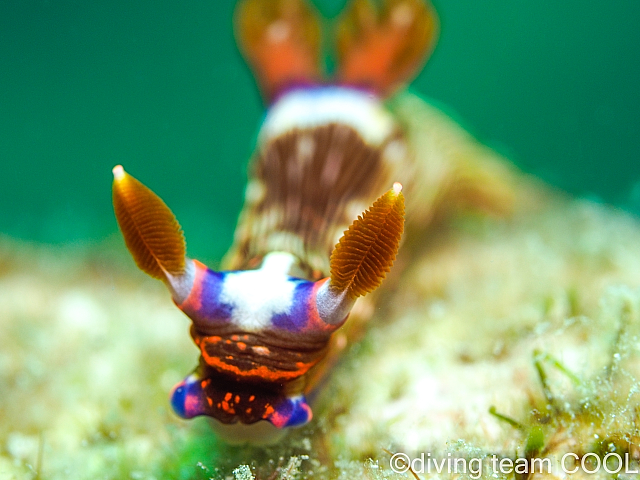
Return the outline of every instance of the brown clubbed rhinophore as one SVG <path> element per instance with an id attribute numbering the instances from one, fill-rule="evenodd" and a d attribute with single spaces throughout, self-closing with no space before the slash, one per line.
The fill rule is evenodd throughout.
<path id="1" fill-rule="evenodd" d="M 355 220 L 337 244 L 331 256 L 331 287 L 339 291 L 346 291 L 349 296 L 354 299 L 375 290 L 381 283 L 394 261 L 398 250 L 404 227 L 404 198 L 401 184 L 395 183 L 391 189 L 375 201 L 371 207 Z"/>
<path id="2" fill-rule="evenodd" d="M 119 165 L 113 169 L 114 178 L 113 189 L 113 201 L 115 213 L 126 244 L 139 268 L 151 276 L 160 279 L 166 279 L 166 272 L 175 276 L 185 274 L 185 259 L 186 245 L 180 225 L 171 211 L 163 201 L 148 188 L 124 171 L 123 167 Z"/>

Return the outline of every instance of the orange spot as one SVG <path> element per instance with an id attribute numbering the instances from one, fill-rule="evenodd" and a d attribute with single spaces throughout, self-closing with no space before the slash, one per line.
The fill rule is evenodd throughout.
<path id="1" fill-rule="evenodd" d="M 201 388 L 203 389 L 207 387 L 211 382 L 211 379 L 206 379 L 202 381 L 201 382 Z"/>
<path id="2" fill-rule="evenodd" d="M 275 410 L 270 404 L 266 404 L 265 406 L 265 410 L 263 416 L 265 419 L 272 415 Z"/>
<path id="3" fill-rule="evenodd" d="M 236 342 L 239 341 L 239 335 L 233 335 L 232 334 L 231 339 Z"/>
<path id="4" fill-rule="evenodd" d="M 207 397 L 207 401 L 210 407 L 211 406 L 213 405 L 213 401 L 211 397 Z"/>
<path id="5" fill-rule="evenodd" d="M 239 403 L 240 401 L 240 396 L 238 395 L 236 395 L 234 401 L 236 402 L 234 403 Z"/>
<path id="6" fill-rule="evenodd" d="M 225 401 L 223 401 L 221 402 L 222 406 L 222 410 L 230 414 L 234 414 L 236 413 L 235 410 L 232 405 Z"/>
<path id="7" fill-rule="evenodd" d="M 232 343 L 231 340 L 227 339 L 225 342 L 225 344 L 230 345 Z"/>
<path id="8" fill-rule="evenodd" d="M 224 400 L 228 402 L 232 397 L 232 393 L 231 392 L 227 392 L 225 395 Z"/>
<path id="9" fill-rule="evenodd" d="M 195 341 L 199 347 L 202 343 L 206 344 L 208 343 L 213 344 L 217 343 L 222 340 L 220 336 L 206 336 L 204 337 L 197 337 Z"/>
<path id="10" fill-rule="evenodd" d="M 249 398 L 249 402 L 253 402 L 255 400 L 255 396 L 253 395 L 252 394 Z"/>
<path id="11" fill-rule="evenodd" d="M 246 344 L 243 342 L 238 342 L 237 345 L 238 349 L 242 351 L 244 351 L 246 348 Z"/>
<path id="12" fill-rule="evenodd" d="M 250 414 L 252 412 L 252 408 L 248 408 L 245 410 L 246 414 Z"/>

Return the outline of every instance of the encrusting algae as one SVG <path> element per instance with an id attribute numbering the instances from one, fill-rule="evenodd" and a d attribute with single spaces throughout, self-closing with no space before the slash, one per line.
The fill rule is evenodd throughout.
<path id="1" fill-rule="evenodd" d="M 310 425 L 291 431 L 280 444 L 269 447 L 234 447 L 223 444 L 210 432 L 208 422 L 185 423 L 170 412 L 166 392 L 193 360 L 193 346 L 184 334 L 188 319 L 166 305 L 166 292 L 152 281 L 140 281 L 137 272 L 117 258 L 125 253 L 74 252 L 54 251 L 20 245 L 6 239 L 2 241 L 0 302 L 5 326 L 0 356 L 2 392 L 0 472 L 8 478 L 40 474 L 42 478 L 233 478 L 235 468 L 259 478 L 336 478 L 408 478 L 390 471 L 390 452 L 447 459 L 447 454 L 484 459 L 482 479 L 491 477 L 491 458 L 526 458 L 527 444 L 537 437 L 536 458 L 561 459 L 565 453 L 630 456 L 632 469 L 637 467 L 640 300 L 640 260 L 637 255 L 640 226 L 635 218 L 586 201 L 555 200 L 537 211 L 520 214 L 507 221 L 490 218 L 464 217 L 426 237 L 426 249 L 382 297 L 367 334 L 333 370 L 315 404 L 316 418 Z M 603 470 L 589 478 L 609 478 Z"/>
<path id="2" fill-rule="evenodd" d="M 387 1 L 379 16 L 367 1 L 354 1 L 339 23 L 337 87 L 326 86 L 319 65 L 318 17 L 302 1 L 242 1 L 238 21 L 241 48 L 257 75 L 264 98 L 273 103 L 258 140 L 246 202 L 224 272 L 215 272 L 187 258 L 182 231 L 170 210 L 154 193 L 116 166 L 113 204 L 128 247 L 141 270 L 166 282 L 175 303 L 192 319 L 191 335 L 202 357 L 195 371 L 182 381 L 182 375 L 194 366 L 194 346 L 188 337 L 189 319 L 173 307 L 162 287 L 135 271 L 120 243 L 84 251 L 28 246 L 9 239 L 0 240 L 0 303 L 4 328 L 0 343 L 0 478 L 346 479 L 439 478 L 608 478 L 618 469 L 621 479 L 640 471 L 640 350 L 640 224 L 635 218 L 595 203 L 568 199 L 522 174 L 427 102 L 398 88 L 409 80 L 431 50 L 437 26 L 435 14 L 423 0 Z M 183 417 L 211 416 L 220 428 L 268 424 L 281 438 L 267 446 L 232 445 L 213 432 L 207 419 L 183 421 L 170 408 Z M 277 310 L 274 300 L 260 295 L 290 288 L 302 297 L 284 297 L 296 308 Z M 265 285 L 248 296 L 241 290 L 248 284 Z M 207 287 L 232 303 L 201 294 Z M 379 63 L 362 62 L 383 50 Z M 361 90 L 366 88 L 385 101 L 379 102 Z M 268 48 L 279 48 L 281 63 Z M 175 383 L 171 404 L 165 396 Z M 314 115 L 298 116 L 309 107 Z"/>

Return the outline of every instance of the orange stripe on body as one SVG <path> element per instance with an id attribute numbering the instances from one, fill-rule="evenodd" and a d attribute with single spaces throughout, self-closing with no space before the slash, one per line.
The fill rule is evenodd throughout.
<path id="1" fill-rule="evenodd" d="M 209 355 L 205 349 L 206 343 L 201 341 L 200 346 L 202 356 L 207 364 L 221 372 L 229 373 L 242 378 L 257 377 L 268 381 L 275 382 L 294 379 L 304 375 L 316 362 L 305 363 L 299 362 L 296 364 L 297 370 L 291 371 L 272 370 L 263 365 L 246 370 L 242 370 L 236 366 L 226 363 L 219 357 Z M 209 337 L 205 337 L 201 340 L 204 340 Z"/>

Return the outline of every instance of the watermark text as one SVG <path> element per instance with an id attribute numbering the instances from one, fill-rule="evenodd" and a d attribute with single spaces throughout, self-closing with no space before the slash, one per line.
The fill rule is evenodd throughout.
<path id="1" fill-rule="evenodd" d="M 534 473 L 545 474 L 561 471 L 568 475 L 581 471 L 588 474 L 592 474 L 603 471 L 609 474 L 623 474 L 640 473 L 638 463 L 631 458 L 628 452 L 622 454 L 611 452 L 601 457 L 594 453 L 587 453 L 580 456 L 574 453 L 566 453 L 560 458 L 510 458 L 493 455 L 482 458 L 473 458 L 457 457 L 449 453 L 445 456 L 436 457 L 428 453 L 423 453 L 413 458 L 404 453 L 393 453 L 390 460 L 390 468 L 397 473 L 405 473 L 411 471 L 416 474 L 446 473 L 453 474 L 463 474 L 474 480 L 480 478 L 485 470 L 489 475 L 499 473 L 505 475 L 514 474 L 530 474 Z"/>

